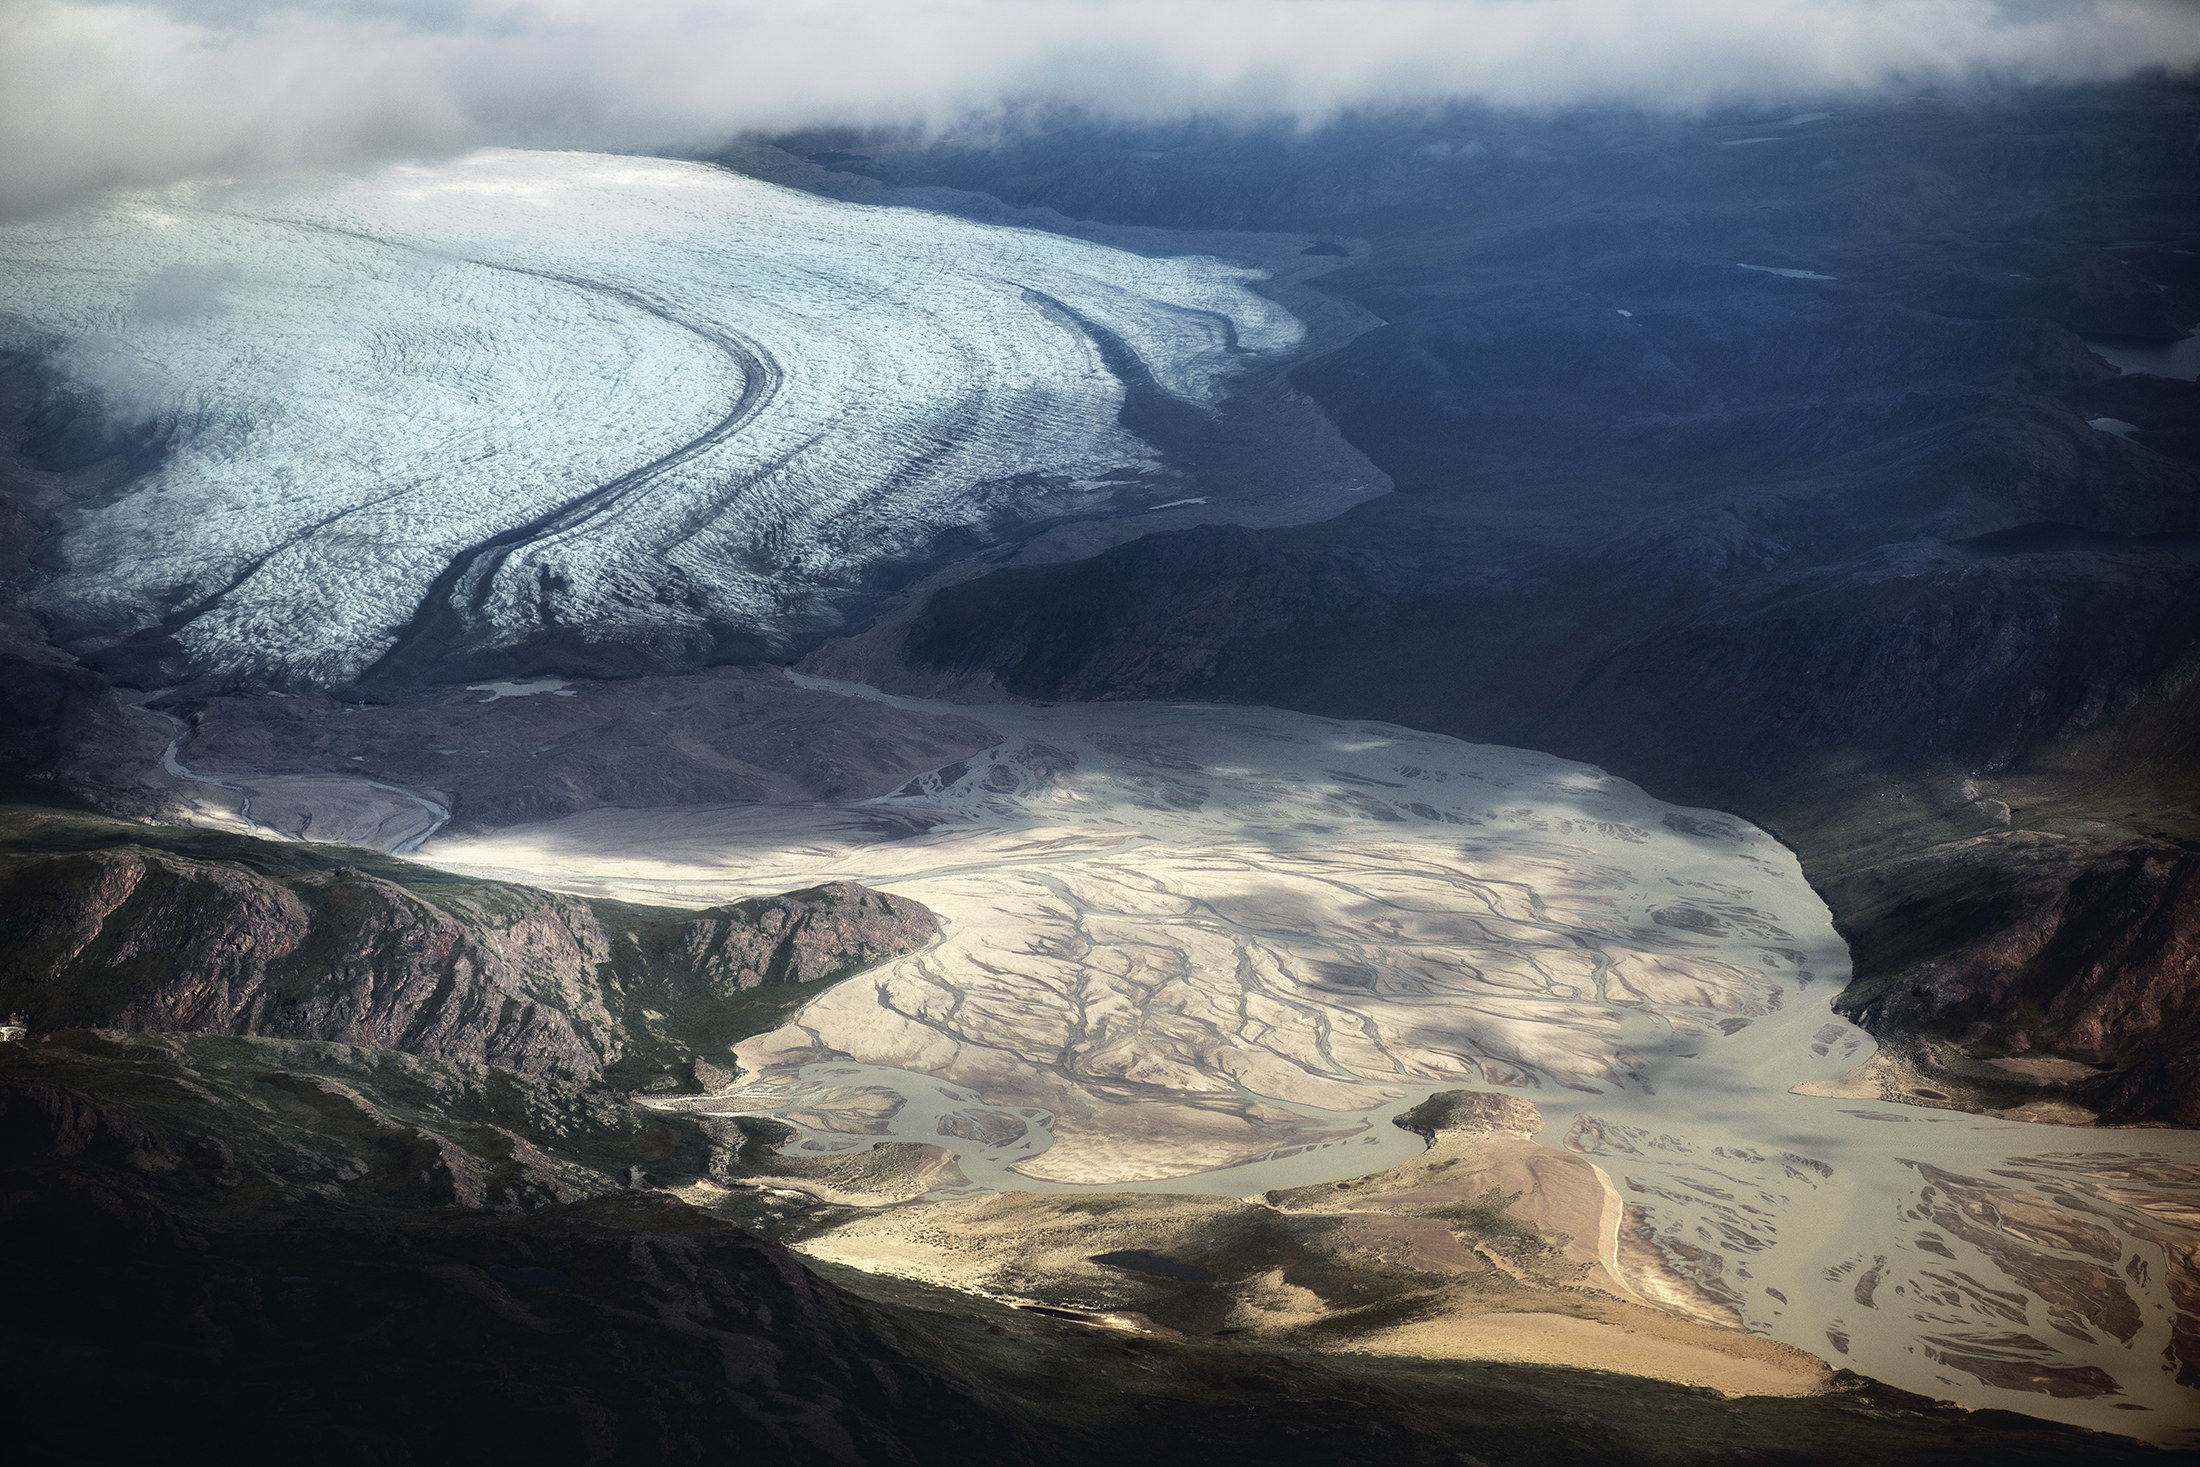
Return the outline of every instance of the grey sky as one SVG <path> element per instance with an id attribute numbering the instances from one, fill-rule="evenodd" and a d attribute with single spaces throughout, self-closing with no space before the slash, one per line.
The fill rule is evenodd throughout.
<path id="1" fill-rule="evenodd" d="M 490 143 L 618 148 L 702 145 L 735 132 L 835 122 L 941 122 L 1010 102 L 1059 102 L 1129 119 L 1208 113 L 1318 120 L 1344 107 L 1470 100 L 1520 107 L 1609 104 L 1679 110 L 1972 80 L 2081 81 L 2200 64 L 2200 10 L 2189 0 L 781 0 L 177 0 L 151 5 L 54 0 L 0 0 L 0 213 L 38 209 L 93 188 L 214 172 L 438 154 Z"/>

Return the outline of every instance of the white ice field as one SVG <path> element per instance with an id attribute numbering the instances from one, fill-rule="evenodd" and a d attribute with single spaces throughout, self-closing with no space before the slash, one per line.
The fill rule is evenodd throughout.
<path id="1" fill-rule="evenodd" d="M 46 353 L 123 417 L 175 424 L 174 446 L 159 469 L 84 515 L 61 539 L 62 568 L 42 592 L 50 609 L 107 637 L 166 623 L 198 672 L 292 685 L 340 685 L 390 650 L 447 567 L 469 572 L 437 593 L 460 604 L 470 646 L 517 642 L 547 623 L 675 657 L 728 625 L 771 639 L 792 625 L 831 625 L 834 603 L 881 563 L 920 558 L 937 537 L 1091 507 L 1155 462 L 1152 450 L 1118 424 L 1128 369 L 1179 400 L 1206 405 L 1245 360 L 1291 349 L 1304 327 L 1252 288 L 1256 272 L 1209 258 L 1148 258 L 1056 235 L 823 200 L 696 163 L 498 149 L 449 164 L 271 189 L 194 185 L 109 200 L 85 213 L 0 228 L 0 346 Z"/>

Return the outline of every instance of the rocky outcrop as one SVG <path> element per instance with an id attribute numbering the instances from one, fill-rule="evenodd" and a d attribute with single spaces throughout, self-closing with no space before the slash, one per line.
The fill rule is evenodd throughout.
<path id="1" fill-rule="evenodd" d="M 103 679 L 83 668 L 69 665 L 37 642 L 23 653 L 0 647 L 0 701 L 9 711 L 0 722 L 0 793 L 43 800 L 80 799 L 112 813 L 138 818 L 161 817 L 176 809 L 174 781 L 163 777 L 159 757 L 165 741 L 151 718 L 126 707 Z"/>
<path id="2" fill-rule="evenodd" d="M 1515 1097 L 1465 1091 L 1438 1092 L 1392 1119 L 1394 1125 L 1417 1134 L 1432 1143 L 1439 1135 L 1454 1131 L 1472 1137 L 1503 1135 L 1531 1139 L 1542 1130 L 1545 1121 L 1535 1105 Z"/>
<path id="3" fill-rule="evenodd" d="M 2120 844 L 2020 831 L 1975 837 L 1886 865 L 1834 885 L 1828 894 L 1848 912 L 1859 963 L 1856 977 L 1836 1007 L 1878 1034 L 1934 1036 L 1952 1041 L 1979 1059 L 2054 1054 L 2082 1062 L 2060 1089 L 2111 1116 L 2200 1125 L 2200 855 L 2169 842 Z M 2095 1079 L 2082 1076 L 2084 1065 L 2102 1067 Z"/>
<path id="4" fill-rule="evenodd" d="M 1523 744 L 1598 763 L 1688 798 L 1731 803 L 1734 789 L 1683 790 L 1674 776 L 1848 747 L 1900 769 L 1996 766 L 2089 733 L 2192 704 L 2200 679 L 2200 562 L 2182 537 L 2123 537 L 2046 524 L 1960 542 L 1912 540 L 1821 566 L 1766 569 L 1763 533 L 1723 512 L 1641 524 L 1632 538 L 1498 555 L 1435 540 L 1417 548 L 1316 548 L 1300 537 L 1216 527 L 1146 538 L 1077 565 L 1000 571 L 939 592 L 913 624 L 901 653 L 918 665 L 987 677 L 1007 692 L 1036 699 L 1219 698 L 1386 719 L 1478 740 Z M 2196 752 L 2190 734 L 2162 762 Z"/>
<path id="5" fill-rule="evenodd" d="M 920 904 L 848 882 L 837 882 L 775 896 L 753 899 L 698 913 L 681 926 L 680 960 L 702 989 L 723 996 L 768 984 L 827 982 L 927 945 L 938 935 L 937 919 Z"/>
<path id="6" fill-rule="evenodd" d="M 1941 755 L 1973 768 L 1997 767 L 2133 715 L 2187 701 L 2200 673 L 2200 541 L 2089 534 L 2070 526 L 2032 525 L 1942 546 L 1923 541 L 1885 548 L 1858 562 L 1776 577 L 1715 603 L 1693 618 L 1622 649 L 1606 695 L 1642 697 L 1638 684 L 1652 677 L 1722 700 L 1757 727 L 1812 747 L 1879 746 L 1917 763 Z"/>
<path id="7" fill-rule="evenodd" d="M 586 903 L 545 893 L 499 891 L 493 905 L 456 899 L 437 905 L 353 867 L 277 880 L 238 863 L 201 861 L 125 847 L 23 863 L 0 877 L 1 1003 L 26 1013 L 35 1029 L 109 1027 L 313 1038 L 489 1062 L 526 1072 L 593 1076 L 622 1050 L 599 973 L 611 946 Z"/>
<path id="8" fill-rule="evenodd" d="M 682 1138 L 614 1093 L 466 1061 L 439 1060 L 326 1042 L 78 1029 L 43 1035 L 0 1049 L 0 1170 L 46 1167 L 103 1170 L 194 1216 L 297 1211 L 380 1212 L 438 1206 L 516 1212 L 627 1189 L 637 1165 L 681 1167 Z M 682 1175 L 701 1173 L 710 1158 L 700 1144 Z"/>
<path id="9" fill-rule="evenodd" d="M 1373 556 L 1305 547 L 1235 526 L 1208 526 L 1168 535 L 1146 537 L 1072 565 L 999 571 L 939 592 L 910 627 L 904 654 L 917 665 L 985 673 L 1018 696 L 1072 700 L 1191 696 L 1210 690 L 1234 693 L 1314 674 L 1331 637 L 1360 635 L 1393 614 L 1404 594 L 1400 578 Z"/>
<path id="10" fill-rule="evenodd" d="M 584 900 L 507 885 L 436 882 L 424 894 L 352 866 L 274 875 L 241 861 L 206 860 L 130 845 L 22 859 L 0 869 L 0 1011 L 24 1013 L 34 1031 L 88 1027 L 309 1038 L 495 1065 L 525 1073 L 594 1082 L 623 1060 L 679 1043 L 681 1010 L 764 985 L 822 983 L 918 948 L 937 935 L 932 915 L 919 905 L 845 883 L 693 913 L 621 908 L 614 923 Z"/>

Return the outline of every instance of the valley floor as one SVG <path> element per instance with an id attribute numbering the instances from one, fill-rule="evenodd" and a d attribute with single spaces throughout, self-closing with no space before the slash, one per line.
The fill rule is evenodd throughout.
<path id="1" fill-rule="evenodd" d="M 741 1080 L 711 1095 L 646 1101 L 667 1113 L 776 1118 L 796 1171 L 898 1145 L 940 1156 L 922 1188 L 897 1195 L 791 1180 L 823 1202 L 878 1208 L 805 1245 L 823 1258 L 1165 1323 L 1186 1289 L 1139 1282 L 1066 1253 L 1089 1220 L 1050 1240 L 1016 1208 L 1148 1208 L 1108 1237 L 1218 1272 L 1196 1328 L 1265 1331 L 1379 1351 L 1595 1353 L 1650 1305 L 1699 1323 L 1685 1347 L 1720 1351 L 1719 1328 L 1739 1328 L 1934 1396 L 2175 1441 L 2195 1416 L 2192 1217 L 2200 1198 L 2200 1143 L 2172 1131 L 2080 1132 L 1884 1102 L 1789 1093 L 1851 1072 L 1873 1042 L 1826 1007 L 1845 982 L 1846 951 L 1787 851 L 1733 818 L 1667 806 L 1587 766 L 1399 730 L 1244 708 L 1116 705 L 982 710 L 1005 738 L 979 755 L 856 807 L 605 811 L 430 844 L 423 859 L 456 872 L 601 896 L 695 904 L 825 879 L 856 879 L 918 899 L 945 920 L 939 944 L 813 1000 L 786 1027 L 738 1045 Z M 1431 1192 L 1413 1177 L 1436 1156 L 1390 1122 L 1438 1092 L 1516 1097 L 1517 1156 L 1477 1155 L 1473 1187 Z M 1526 1229 L 1537 1264 L 1458 1240 L 1461 1217 Z M 1752 1343 L 1728 1369 L 1797 1386 L 1797 1354 L 1765 1358 Z M 1506 1298 L 1513 1287 L 1619 1299 L 1553 1311 Z M 1246 1232 L 1294 1239 L 1284 1254 L 1236 1254 Z M 1674 1345 L 1657 1370 L 1705 1374 Z M 1345 1280 L 1329 1291 L 1297 1281 L 1308 1269 Z"/>

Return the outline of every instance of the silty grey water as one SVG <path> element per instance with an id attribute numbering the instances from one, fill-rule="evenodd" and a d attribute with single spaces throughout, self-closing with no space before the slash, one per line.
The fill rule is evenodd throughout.
<path id="1" fill-rule="evenodd" d="M 2174 1131 L 2080 1131 L 1885 1103 L 1795 1096 L 1791 1085 L 1837 1078 L 1871 1054 L 1872 1040 L 1827 1009 L 1847 977 L 1847 952 L 1789 852 L 1732 816 L 1674 808 L 1588 766 L 1391 728 L 1254 709 L 1112 704 L 982 710 L 1007 738 L 992 751 L 851 812 L 742 809 L 602 815 L 428 848 L 434 863 L 581 890 L 698 903 L 836 877 L 860 880 L 922 899 L 948 922 L 941 945 L 822 995 L 786 1029 L 739 1047 L 748 1072 L 731 1096 L 656 1103 L 783 1115 L 851 1086 L 893 1092 L 899 1107 L 863 1135 L 802 1128 L 792 1147 L 822 1151 L 900 1139 L 946 1148 L 970 1186 L 1046 1192 L 1131 1190 L 1239 1195 L 1364 1175 L 1410 1158 L 1423 1143 L 1388 1121 L 1431 1092 L 1465 1087 L 1526 1096 L 1542 1108 L 1545 1144 L 1569 1147 L 1601 1167 L 1702 1301 L 1754 1330 L 1919 1393 L 2167 1441 L 2188 1440 L 2200 1399 L 2173 1379 L 2167 1246 L 2200 1239 L 2200 1138 Z M 1110 1149 L 1126 1064 L 1199 1101 L 1195 1119 L 1253 1107 L 1286 1143 L 1199 1168 L 1164 1163 L 1182 1148 Z M 2007 1234 L 1976 1220 L 2039 1204 L 2067 1225 Z M 1054 1046 L 1028 1042 L 1051 1006 L 1079 1009 Z M 1073 1135 L 1085 1168 L 1118 1173 L 1088 1182 L 1048 1158 Z M 1182 1038 L 1187 1017 L 1220 1032 L 1207 1049 Z M 1175 953 L 1168 981 L 1150 981 L 1154 952 Z"/>

